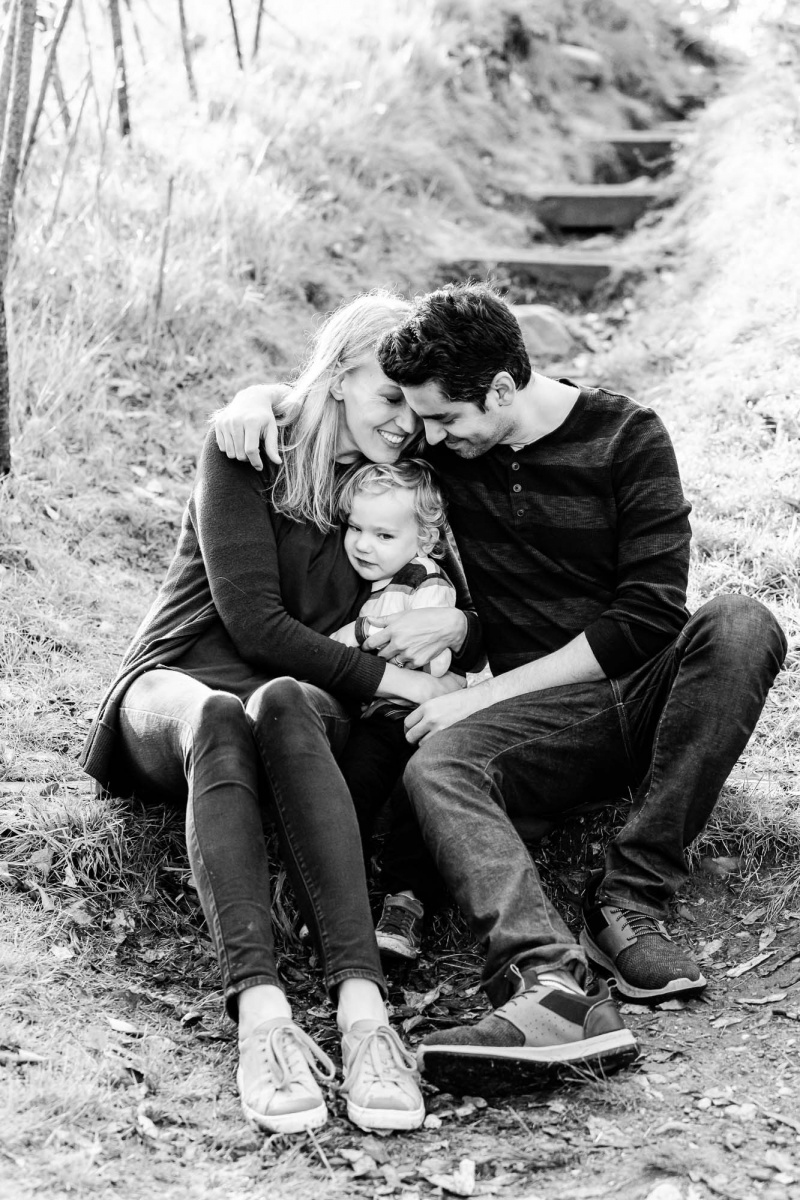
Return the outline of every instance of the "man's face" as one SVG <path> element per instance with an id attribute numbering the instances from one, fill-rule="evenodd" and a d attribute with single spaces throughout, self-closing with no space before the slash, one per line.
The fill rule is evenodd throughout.
<path id="1" fill-rule="evenodd" d="M 475 404 L 467 402 L 451 402 L 444 397 L 437 383 L 431 382 L 418 386 L 404 386 L 402 390 L 410 407 L 423 421 L 426 440 L 432 445 L 444 441 L 446 446 L 461 457 L 471 459 L 482 455 L 508 437 L 510 430 L 508 414 L 497 402 L 497 393 L 493 387 L 487 394 L 486 411 L 481 411 Z"/>

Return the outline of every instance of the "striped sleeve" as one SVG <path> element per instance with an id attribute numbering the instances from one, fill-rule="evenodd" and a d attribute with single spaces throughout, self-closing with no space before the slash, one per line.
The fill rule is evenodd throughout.
<path id="1" fill-rule="evenodd" d="M 691 533 L 688 517 L 691 508 L 683 494 L 675 453 L 665 427 L 654 411 L 637 407 L 619 428 L 612 466 L 612 475 L 617 517 L 616 587 L 611 605 L 585 629 L 585 635 L 598 662 L 608 677 L 615 677 L 631 671 L 655 655 L 677 636 L 686 621 L 685 607 Z"/>

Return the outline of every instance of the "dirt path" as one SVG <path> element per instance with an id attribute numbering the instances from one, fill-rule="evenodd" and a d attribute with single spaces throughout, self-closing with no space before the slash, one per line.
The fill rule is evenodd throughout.
<path id="1" fill-rule="evenodd" d="M 158 913 L 130 906 L 108 912 L 88 933 L 55 920 L 49 929 L 29 897 L 4 891 L 0 935 L 4 984 L 0 1000 L 0 1054 L 4 1113 L 0 1131 L 0 1197 L 112 1196 L 139 1200 L 157 1193 L 165 1200 L 257 1196 L 394 1196 L 406 1200 L 440 1194 L 570 1199 L 615 1196 L 633 1200 L 697 1200 L 708 1197 L 800 1198 L 800 913 L 786 913 L 777 925 L 745 899 L 737 875 L 698 873 L 677 906 L 673 931 L 701 960 L 712 982 L 704 999 L 652 1009 L 627 1006 L 623 1012 L 641 1042 L 642 1058 L 636 1066 L 606 1081 L 575 1080 L 508 1098 L 448 1096 L 429 1090 L 426 1128 L 412 1135 L 365 1136 L 350 1125 L 335 1094 L 331 1093 L 331 1122 L 315 1137 L 266 1139 L 248 1129 L 241 1118 L 235 1089 L 233 1031 L 221 1018 L 215 968 L 194 896 L 182 883 L 185 863 L 175 858 L 160 872 Z M 486 1005 L 476 988 L 478 957 L 449 917 L 441 920 L 417 970 L 393 982 L 394 1015 L 412 1042 L 433 1027 L 476 1018 Z M 299 941 L 290 941 L 280 963 L 302 1024 L 336 1056 L 331 1012 Z M 579 867 L 561 873 L 568 886 L 578 882 Z"/>

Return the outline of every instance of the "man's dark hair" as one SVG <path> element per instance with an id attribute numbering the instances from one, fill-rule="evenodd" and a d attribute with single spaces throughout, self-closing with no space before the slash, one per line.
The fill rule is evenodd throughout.
<path id="1" fill-rule="evenodd" d="M 435 382 L 448 401 L 473 403 L 484 411 L 486 396 L 497 373 L 507 370 L 518 388 L 524 388 L 531 378 L 531 365 L 519 325 L 509 308 L 488 283 L 452 284 L 418 298 L 411 315 L 382 338 L 377 348 L 378 361 L 385 374 L 398 385 L 417 386 Z"/>

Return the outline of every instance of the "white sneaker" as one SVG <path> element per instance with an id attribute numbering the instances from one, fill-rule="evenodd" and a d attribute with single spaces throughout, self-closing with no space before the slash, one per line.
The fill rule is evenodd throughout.
<path id="1" fill-rule="evenodd" d="M 363 1020 L 356 1022 L 342 1040 L 344 1080 L 340 1090 L 347 1097 L 347 1115 L 359 1127 L 366 1130 L 409 1130 L 421 1127 L 425 1115 L 424 1103 L 417 1081 L 418 1077 L 413 1056 L 404 1046 L 393 1029 L 376 1021 Z"/>
<path id="2" fill-rule="evenodd" d="M 259 1127 L 273 1133 L 290 1134 L 321 1126 L 327 1119 L 327 1108 L 317 1079 L 331 1080 L 336 1072 L 333 1063 L 308 1035 L 289 1018 L 280 1017 L 263 1022 L 247 1038 L 240 1040 L 237 1080 L 244 1115 Z"/>

